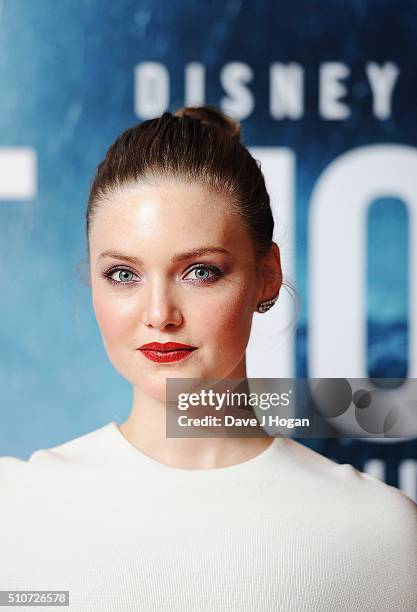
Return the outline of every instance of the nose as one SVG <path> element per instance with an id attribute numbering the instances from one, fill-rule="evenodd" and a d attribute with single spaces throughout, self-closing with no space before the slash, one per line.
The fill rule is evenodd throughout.
<path id="1" fill-rule="evenodd" d="M 179 306 L 176 302 L 173 293 L 166 284 L 159 282 L 149 283 L 145 296 L 143 294 L 144 304 L 142 319 L 144 324 L 149 327 L 154 327 L 159 329 L 163 329 L 168 326 L 177 326 L 181 324 L 182 320 L 181 310 Z"/>

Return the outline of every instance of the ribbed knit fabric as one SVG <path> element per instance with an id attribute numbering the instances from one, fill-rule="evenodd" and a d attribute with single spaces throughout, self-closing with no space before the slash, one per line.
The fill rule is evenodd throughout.
<path id="1" fill-rule="evenodd" d="M 375 478 L 358 471 L 348 464 L 339 465 L 292 439 L 276 438 L 272 445 L 252 459 L 233 466 L 206 470 L 173 468 L 156 461 L 134 447 L 123 435 L 114 421 L 101 428 L 53 448 L 37 451 L 26 461 L 6 456 L 0 459 L 0 590 L 70 590 L 70 607 L 41 607 L 46 610 L 133 612 L 202 612 L 276 611 L 289 612 L 417 612 L 417 506 L 409 497 Z M 34 610 L 24 605 L 19 610 Z"/>

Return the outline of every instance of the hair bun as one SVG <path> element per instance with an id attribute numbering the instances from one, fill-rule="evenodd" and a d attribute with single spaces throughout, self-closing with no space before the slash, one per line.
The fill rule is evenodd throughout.
<path id="1" fill-rule="evenodd" d="M 239 141 L 242 142 L 242 135 L 240 123 L 220 111 L 216 108 L 209 105 L 203 105 L 205 106 L 188 107 L 184 107 L 178 110 L 173 114 L 177 117 L 181 117 L 186 116 L 197 119 L 206 124 L 215 124 L 219 126 L 228 133 L 231 137 L 238 137 Z"/>

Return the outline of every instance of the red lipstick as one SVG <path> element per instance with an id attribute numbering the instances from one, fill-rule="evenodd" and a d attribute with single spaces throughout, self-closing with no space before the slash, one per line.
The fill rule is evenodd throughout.
<path id="1" fill-rule="evenodd" d="M 180 343 L 174 342 L 161 343 L 155 342 L 150 342 L 152 343 L 145 344 L 137 349 L 147 358 L 155 362 L 160 362 L 167 363 L 181 360 L 189 356 L 197 347 Z"/>

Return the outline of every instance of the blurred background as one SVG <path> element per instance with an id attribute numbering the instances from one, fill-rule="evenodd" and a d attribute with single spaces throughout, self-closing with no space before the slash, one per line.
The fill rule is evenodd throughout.
<path id="1" fill-rule="evenodd" d="M 254 337 L 248 350 L 248 375 L 254 377 L 417 377 L 417 100 L 417 6 L 412 0 L 349 1 L 295 0 L 290 3 L 236 0 L 206 2 L 138 0 L 40 0 L 1 0 L 0 5 L 0 312 L 0 454 L 27 458 L 34 450 L 56 445 L 113 421 L 123 422 L 131 409 L 131 387 L 108 362 L 94 316 L 86 281 L 85 212 L 90 182 L 96 166 L 119 133 L 137 122 L 186 105 L 214 104 L 241 122 L 245 142 L 263 166 L 277 223 L 275 237 L 282 249 L 284 272 L 296 285 L 301 302 L 297 326 L 288 327 L 295 313 L 285 301 L 265 315 L 255 315 Z M 350 463 L 398 487 L 417 501 L 417 439 L 359 440 L 344 438 L 299 440 L 338 462 Z"/>

